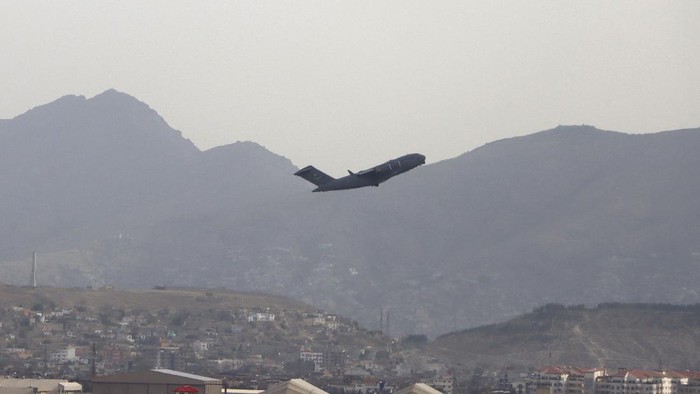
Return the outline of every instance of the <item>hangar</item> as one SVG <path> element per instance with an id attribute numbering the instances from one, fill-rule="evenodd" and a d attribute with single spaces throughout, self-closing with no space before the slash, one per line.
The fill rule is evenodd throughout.
<path id="1" fill-rule="evenodd" d="M 223 385 L 221 380 L 167 369 L 153 369 L 143 371 L 107 376 L 94 376 L 92 382 L 92 394 L 169 394 L 178 393 L 221 394 Z"/>

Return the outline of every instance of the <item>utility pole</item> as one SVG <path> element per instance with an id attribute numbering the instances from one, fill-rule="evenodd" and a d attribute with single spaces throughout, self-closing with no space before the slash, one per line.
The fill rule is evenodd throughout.
<path id="1" fill-rule="evenodd" d="M 383 321 L 384 309 L 382 308 L 380 308 L 380 328 L 379 326 L 380 331 L 382 334 L 384 333 L 383 328 Z"/>
<path id="2" fill-rule="evenodd" d="M 37 261 L 37 252 L 33 252 L 32 265 L 31 276 L 30 281 L 30 285 L 33 289 L 37 287 L 36 277 Z"/>
<path id="3" fill-rule="evenodd" d="M 386 335 L 388 336 L 392 335 L 390 333 L 390 312 L 391 311 L 387 310 L 386 315 Z"/>

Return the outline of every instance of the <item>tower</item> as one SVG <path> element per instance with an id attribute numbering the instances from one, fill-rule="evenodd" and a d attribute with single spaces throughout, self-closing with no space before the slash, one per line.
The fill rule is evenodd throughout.
<path id="1" fill-rule="evenodd" d="M 382 334 L 384 332 L 383 327 L 383 322 L 384 310 L 382 307 L 380 310 L 380 321 L 379 325 L 380 325 L 379 330 Z"/>
<path id="2" fill-rule="evenodd" d="M 390 310 L 387 310 L 386 313 L 386 334 L 387 336 L 391 336 L 390 325 Z"/>
<path id="3" fill-rule="evenodd" d="M 30 282 L 30 286 L 34 289 L 37 285 L 36 279 L 37 259 L 37 253 L 33 251 L 32 266 Z"/>

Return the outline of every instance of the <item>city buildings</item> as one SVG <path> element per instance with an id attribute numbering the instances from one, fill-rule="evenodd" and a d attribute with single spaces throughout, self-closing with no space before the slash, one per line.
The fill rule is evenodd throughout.
<path id="1" fill-rule="evenodd" d="M 531 374 L 526 380 L 525 385 L 527 394 L 695 394 L 700 393 L 700 372 L 692 371 L 655 371 L 636 369 L 629 370 L 622 368 L 610 370 L 602 368 L 595 368 L 589 369 L 564 366 L 549 366 Z M 519 388 L 514 386 L 515 392 L 523 392 L 521 383 Z"/>

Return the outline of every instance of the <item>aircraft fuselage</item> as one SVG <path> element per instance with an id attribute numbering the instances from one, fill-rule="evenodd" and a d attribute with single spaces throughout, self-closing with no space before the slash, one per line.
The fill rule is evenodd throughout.
<path id="1" fill-rule="evenodd" d="M 420 154 L 415 153 L 406 155 L 400 157 L 386 162 L 366 170 L 355 173 L 348 171 L 349 175 L 336 179 L 329 176 L 312 166 L 307 166 L 294 174 L 301 177 L 318 186 L 313 192 L 353 189 L 369 186 L 376 186 L 392 177 L 408 171 L 425 163 L 425 156 Z"/>

